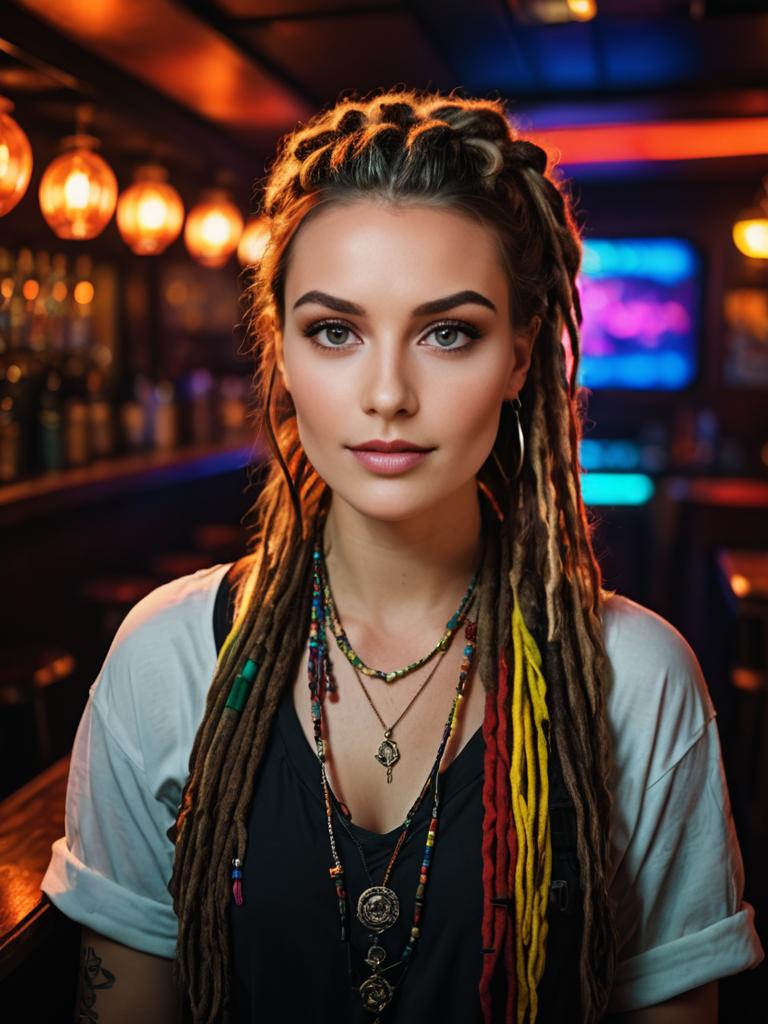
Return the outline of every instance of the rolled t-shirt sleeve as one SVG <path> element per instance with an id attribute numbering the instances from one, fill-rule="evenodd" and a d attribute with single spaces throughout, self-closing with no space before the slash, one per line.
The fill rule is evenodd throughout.
<path id="1" fill-rule="evenodd" d="M 716 979 L 756 966 L 765 957 L 754 926 L 754 909 L 743 899 L 744 875 L 742 858 L 733 822 L 716 721 L 712 716 L 688 750 L 643 791 L 637 820 L 617 873 L 615 890 L 618 900 L 615 910 L 621 940 L 616 975 L 608 1010 L 618 1012 L 649 1006 Z"/>
<path id="2" fill-rule="evenodd" d="M 52 856 L 40 887 L 64 914 L 116 941 L 145 952 L 171 958 L 176 950 L 177 922 L 167 885 L 172 870 L 173 846 L 166 833 L 175 820 L 166 803 L 154 797 L 143 770 L 110 729 L 92 689 L 73 746 L 66 797 L 65 834 L 52 845 Z M 109 665 L 102 672 L 101 685 L 108 684 Z"/>
<path id="3" fill-rule="evenodd" d="M 65 915 L 129 947 L 168 958 L 175 956 L 178 924 L 168 886 L 173 869 L 174 845 L 167 833 L 176 819 L 188 771 L 189 757 L 216 663 L 212 618 L 217 586 L 231 563 L 221 563 L 158 586 L 131 608 L 118 629 L 98 675 L 92 685 L 72 749 L 65 810 L 65 835 L 56 840 L 40 887 Z"/>

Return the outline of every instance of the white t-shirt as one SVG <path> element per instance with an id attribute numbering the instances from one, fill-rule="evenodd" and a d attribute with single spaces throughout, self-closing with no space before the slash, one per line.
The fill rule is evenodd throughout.
<path id="1" fill-rule="evenodd" d="M 754 927 L 754 908 L 743 900 L 743 863 L 733 823 L 713 706 L 696 657 L 682 635 L 665 619 L 624 596 L 616 595 L 607 601 L 603 616 L 607 653 L 613 674 L 606 706 L 614 745 L 613 810 L 609 888 L 616 915 L 619 965 L 608 1011 L 623 1011 L 651 1005 L 708 982 L 758 965 L 765 955 Z M 173 846 L 166 833 L 175 820 L 187 774 L 190 753 L 216 663 L 212 616 L 217 586 L 231 563 L 216 565 L 161 585 L 131 608 L 119 628 L 93 685 L 73 745 L 66 803 L 65 835 L 55 841 L 41 888 L 65 915 L 131 948 L 173 958 L 178 927 L 167 885 L 172 872 Z"/>

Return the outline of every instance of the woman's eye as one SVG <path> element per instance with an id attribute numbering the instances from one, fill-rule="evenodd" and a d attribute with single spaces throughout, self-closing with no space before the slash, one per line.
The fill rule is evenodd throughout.
<path id="1" fill-rule="evenodd" d="M 326 322 L 312 325 L 304 332 L 305 336 L 309 337 L 314 344 L 321 348 L 339 348 L 344 347 L 344 343 L 347 339 L 347 335 L 351 334 L 351 329 L 344 325 L 339 323 L 330 323 Z M 315 336 L 325 335 L 325 343 L 315 340 Z"/>
<path id="2" fill-rule="evenodd" d="M 483 332 L 467 323 L 458 322 L 440 324 L 430 329 L 424 337 L 435 336 L 437 344 L 426 346 L 438 349 L 447 353 L 462 352 L 468 351 Z M 316 347 L 327 351 L 335 349 L 341 350 L 351 347 L 346 343 L 353 330 L 343 323 L 323 321 L 309 326 L 303 333 Z M 462 335 L 467 339 L 464 344 L 459 343 Z"/>
<path id="3" fill-rule="evenodd" d="M 462 352 L 469 349 L 480 336 L 482 332 L 468 324 L 450 323 L 434 327 L 428 334 L 435 335 L 438 343 L 436 347 L 448 352 Z M 463 334 L 468 340 L 463 344 L 457 343 Z"/>

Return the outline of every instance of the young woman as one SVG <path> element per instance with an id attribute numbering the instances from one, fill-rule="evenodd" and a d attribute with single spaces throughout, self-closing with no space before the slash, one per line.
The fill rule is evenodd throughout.
<path id="1" fill-rule="evenodd" d="M 122 623 L 90 695 L 73 750 L 65 836 L 58 840 L 42 888 L 62 911 L 84 925 L 80 1020 L 172 1020 L 177 988 L 188 1020 L 229 1022 L 598 1021 L 610 1013 L 632 1022 L 715 1022 L 718 979 L 761 962 L 721 761 L 714 710 L 695 655 L 680 634 L 656 613 L 602 587 L 579 483 L 579 239 L 563 186 L 548 173 L 545 152 L 515 135 L 501 102 L 407 91 L 340 103 L 283 138 L 265 184 L 262 207 L 272 232 L 249 293 L 257 404 L 274 456 L 256 503 L 248 556 L 165 584 L 135 606 Z M 230 610 L 217 652 L 211 617 Z"/>

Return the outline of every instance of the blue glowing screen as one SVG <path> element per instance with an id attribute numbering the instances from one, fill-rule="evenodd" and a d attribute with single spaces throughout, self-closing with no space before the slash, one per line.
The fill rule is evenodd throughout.
<path id="1" fill-rule="evenodd" d="M 688 386 L 696 375 L 698 350 L 698 316 L 701 264 L 697 249 L 686 240 L 673 238 L 586 239 L 579 285 L 583 311 L 582 350 L 578 382 L 590 389 L 680 390 Z"/>

